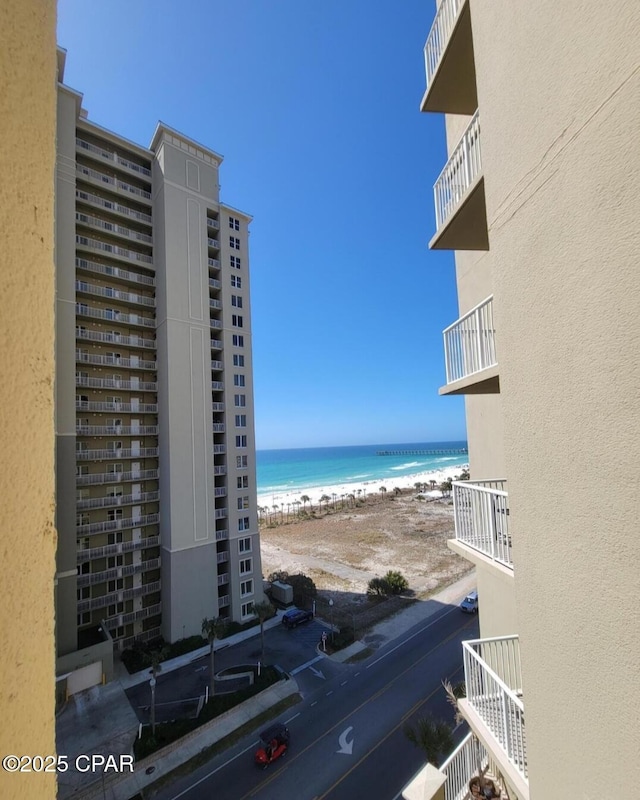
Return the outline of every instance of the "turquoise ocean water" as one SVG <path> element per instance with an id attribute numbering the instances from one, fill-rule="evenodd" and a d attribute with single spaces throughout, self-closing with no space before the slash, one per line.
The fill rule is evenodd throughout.
<path id="1" fill-rule="evenodd" d="M 450 442 L 387 444 L 375 445 L 257 451 L 257 494 L 271 494 L 300 491 L 316 487 L 381 480 L 413 475 L 417 473 L 461 465 L 468 463 L 468 454 L 446 455 L 406 455 L 382 456 L 376 455 L 377 451 L 388 450 L 425 450 L 466 448 L 466 441 Z"/>

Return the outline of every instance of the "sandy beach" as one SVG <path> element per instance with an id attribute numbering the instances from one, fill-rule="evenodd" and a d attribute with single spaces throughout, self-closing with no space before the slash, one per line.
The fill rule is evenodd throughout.
<path id="1" fill-rule="evenodd" d="M 306 495 L 314 506 L 318 505 L 320 499 L 324 494 L 332 499 L 334 494 L 339 498 L 353 494 L 359 498 L 374 493 L 378 493 L 382 485 L 386 488 L 388 493 L 393 493 L 396 488 L 403 490 L 413 490 L 416 483 L 424 483 L 428 485 L 430 481 L 434 480 L 437 486 L 445 480 L 452 479 L 459 475 L 467 465 L 458 465 L 439 470 L 422 472 L 395 478 L 388 478 L 363 482 L 328 485 L 282 493 L 258 493 L 257 502 L 259 507 L 264 507 L 270 510 L 276 505 L 280 508 L 285 507 L 301 500 L 302 496 Z M 433 497 L 440 497 L 440 493 L 436 488 L 435 493 L 427 490 L 426 494 Z"/>

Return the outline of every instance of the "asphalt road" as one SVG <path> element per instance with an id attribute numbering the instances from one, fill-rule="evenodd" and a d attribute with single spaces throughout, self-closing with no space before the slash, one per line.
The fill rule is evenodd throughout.
<path id="1" fill-rule="evenodd" d="M 249 736 L 201 768 L 176 782 L 156 796 L 162 800 L 254 800 L 280 800 L 284 798 L 304 800 L 351 800 L 355 797 L 370 797 L 374 800 L 395 800 L 402 788 L 424 763 L 424 755 L 406 740 L 402 727 L 428 711 L 439 717 L 453 721 L 453 712 L 442 689 L 441 680 L 448 677 L 455 682 L 462 678 L 461 640 L 477 637 L 477 619 L 460 613 L 457 608 L 446 607 L 437 617 L 428 620 L 379 650 L 367 660 L 353 665 L 334 664 L 326 659 L 309 664 L 295 676 L 303 686 L 304 701 L 276 720 L 288 722 L 292 741 L 287 756 L 263 771 L 253 765 L 253 755 L 258 743 L 257 735 Z"/>

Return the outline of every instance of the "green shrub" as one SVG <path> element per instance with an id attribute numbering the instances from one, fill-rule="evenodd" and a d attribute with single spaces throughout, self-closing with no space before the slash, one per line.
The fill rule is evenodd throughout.
<path id="1" fill-rule="evenodd" d="M 293 589 L 293 603 L 300 608 L 309 608 L 312 600 L 317 597 L 317 589 L 313 580 L 307 576 L 301 573 L 291 574 L 285 571 L 277 571 L 268 576 L 268 580 L 271 582 L 279 581 L 291 585 Z"/>
<path id="2" fill-rule="evenodd" d="M 393 595 L 397 595 L 407 590 L 409 584 L 405 577 L 398 571 L 389 570 L 386 574 L 383 579 L 387 585 L 389 590 L 388 593 Z"/>

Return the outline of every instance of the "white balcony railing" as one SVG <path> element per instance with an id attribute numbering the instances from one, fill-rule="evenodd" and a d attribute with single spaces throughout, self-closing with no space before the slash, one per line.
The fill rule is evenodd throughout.
<path id="1" fill-rule="evenodd" d="M 117 411 L 131 413 L 151 413 L 156 414 L 158 409 L 157 404 L 139 403 L 128 403 L 109 401 L 105 402 L 99 401 L 89 401 L 76 398 L 76 410 L 104 412 Z"/>
<path id="2" fill-rule="evenodd" d="M 76 387 L 99 388 L 103 388 L 132 391 L 144 391 L 157 392 L 157 383 L 153 382 L 141 381 L 137 379 L 129 380 L 125 380 L 109 378 L 97 378 L 81 375 L 76 375 Z"/>
<path id="3" fill-rule="evenodd" d="M 75 527 L 78 536 L 124 530 L 155 524 L 159 522 L 159 514 L 155 513 L 131 518 L 122 518 L 115 520 L 108 520 L 103 522 L 89 523 Z"/>
<path id="4" fill-rule="evenodd" d="M 75 285 L 76 293 L 84 293 L 104 297 L 110 299 L 116 299 L 124 302 L 152 307 L 156 305 L 155 298 L 134 293 L 114 289 L 111 287 L 106 287 L 93 284 L 82 281 L 76 280 Z"/>
<path id="5" fill-rule="evenodd" d="M 114 266 L 102 264 L 85 259 L 79 258 L 75 258 L 75 264 L 77 268 L 121 279 L 121 280 L 153 286 L 155 285 L 155 279 L 152 277 L 133 272 Z"/>
<path id="6" fill-rule="evenodd" d="M 447 384 L 465 378 L 497 364 L 495 348 L 495 332 L 493 318 L 493 298 L 492 295 L 443 331 Z"/>
<path id="7" fill-rule="evenodd" d="M 76 350 L 76 362 L 81 363 L 114 367 L 155 372 L 157 371 L 157 362 L 144 360 L 138 357 L 130 358 L 125 358 L 119 356 L 100 355 Z"/>
<path id="8" fill-rule="evenodd" d="M 147 538 L 94 548 L 81 549 L 77 550 L 77 562 L 78 564 L 98 558 L 103 558 L 110 555 L 115 555 L 133 551 L 159 547 L 160 543 L 159 536 Z"/>
<path id="9" fill-rule="evenodd" d="M 76 221 L 82 224 L 122 236 L 126 238 L 130 238 L 148 244 L 152 244 L 153 240 L 151 235 L 139 232 L 112 222 L 106 221 L 81 212 L 76 211 Z"/>
<path id="10" fill-rule="evenodd" d="M 220 269 L 220 261 L 217 259 L 212 258 L 208 258 L 208 264 L 209 268 L 216 269 Z"/>
<path id="11" fill-rule="evenodd" d="M 81 201 L 129 217 L 148 224 L 152 224 L 152 219 L 151 215 L 129 208 L 114 201 L 108 200 L 92 193 L 76 189 L 76 198 Z"/>
<path id="12" fill-rule="evenodd" d="M 107 449 L 77 450 L 75 454 L 77 460 L 99 460 L 122 459 L 151 458 L 156 458 L 158 455 L 158 447 L 152 448 L 133 448 Z"/>
<path id="13" fill-rule="evenodd" d="M 219 229 L 219 221 L 209 217 L 207 217 L 207 227 L 217 230 Z"/>
<path id="14" fill-rule="evenodd" d="M 477 110 L 470 123 L 437 180 L 434 186 L 434 195 L 437 231 L 442 227 L 457 209 L 466 195 L 469 189 L 481 172 L 480 131 L 479 113 Z"/>
<path id="15" fill-rule="evenodd" d="M 103 319 L 112 322 L 118 322 L 122 324 L 135 325 L 145 327 L 155 328 L 156 324 L 155 319 L 134 314 L 128 314 L 122 313 L 117 309 L 105 309 L 95 308 L 82 303 L 76 303 L 76 314 L 80 316 L 86 316 L 99 319 Z"/>
<path id="16" fill-rule="evenodd" d="M 442 0 L 437 10 L 436 15 L 425 44 L 424 51 L 426 79 L 427 87 L 430 86 L 441 60 L 460 12 L 465 0 Z"/>
<path id="17" fill-rule="evenodd" d="M 442 764 L 439 768 L 446 776 L 444 787 L 445 800 L 466 800 L 469 796 L 469 782 L 472 777 L 483 773 L 488 763 L 488 755 L 484 745 L 470 732 Z"/>
<path id="18" fill-rule="evenodd" d="M 77 234 L 75 238 L 78 245 L 108 253 L 122 258 L 147 264 L 153 264 L 153 259 L 151 256 L 135 251 L 88 237 Z"/>
<path id="19" fill-rule="evenodd" d="M 152 480 L 158 478 L 158 469 L 151 469 L 149 470 L 139 470 L 124 472 L 113 472 L 84 474 L 76 475 L 76 486 L 124 483 L 145 480 Z"/>
<path id="20" fill-rule="evenodd" d="M 147 492 L 134 495 L 114 495 L 106 497 L 85 498 L 77 500 L 76 507 L 78 511 L 91 509 L 102 508 L 117 507 L 157 501 L 159 494 L 156 490 L 152 492 Z"/>
<path id="21" fill-rule="evenodd" d="M 219 339 L 213 339 L 212 337 L 211 342 L 211 349 L 214 350 L 221 350 L 222 348 L 222 341 Z"/>
<path id="22" fill-rule="evenodd" d="M 224 388 L 224 382 L 220 381 L 212 381 L 211 383 L 211 387 L 213 391 L 222 391 Z"/>
<path id="23" fill-rule="evenodd" d="M 207 239 L 208 246 L 215 249 L 219 249 L 219 241 L 213 238 L 209 237 Z"/>
<path id="24" fill-rule="evenodd" d="M 511 538 L 509 523 L 509 511 L 508 494 L 506 490 L 506 481 L 454 481 L 453 486 L 454 516 L 455 533 L 457 540 L 477 550 L 502 565 L 513 569 Z"/>
<path id="25" fill-rule="evenodd" d="M 476 712 L 512 765 L 524 781 L 528 783 L 527 756 L 519 640 L 517 635 L 497 638 L 481 639 L 463 642 L 463 652 L 466 692 L 466 698 L 470 707 Z"/>
<path id="26" fill-rule="evenodd" d="M 102 332 L 84 328 L 85 327 L 76 327 L 76 338 L 113 344 L 121 346 L 139 347 L 149 349 L 156 349 L 156 342 L 152 339 L 146 339 L 133 335 L 128 336 L 122 335 L 116 332 Z"/>

